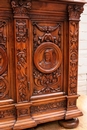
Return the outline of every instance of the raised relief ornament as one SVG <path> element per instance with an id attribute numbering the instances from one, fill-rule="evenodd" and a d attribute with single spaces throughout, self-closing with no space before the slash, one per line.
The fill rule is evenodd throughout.
<path id="1" fill-rule="evenodd" d="M 34 62 L 37 69 L 42 72 L 46 73 L 50 73 L 56 70 L 60 65 L 62 60 L 62 56 L 60 48 L 55 44 L 51 42 L 45 42 L 41 44 L 36 50 L 34 54 Z"/>

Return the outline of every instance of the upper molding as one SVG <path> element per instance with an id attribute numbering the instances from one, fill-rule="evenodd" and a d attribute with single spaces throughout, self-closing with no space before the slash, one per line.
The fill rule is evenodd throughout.
<path id="1" fill-rule="evenodd" d="M 15 16 L 23 16 L 28 15 L 29 11 L 31 8 L 31 0 L 24 0 L 26 1 L 22 0 L 12 0 L 11 3 L 12 9 L 13 7 L 13 12 Z"/>

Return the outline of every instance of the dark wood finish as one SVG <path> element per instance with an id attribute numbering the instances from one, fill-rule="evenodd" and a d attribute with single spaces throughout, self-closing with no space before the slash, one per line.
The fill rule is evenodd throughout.
<path id="1" fill-rule="evenodd" d="M 41 123 L 57 120 L 67 119 L 71 119 L 82 115 L 82 112 L 77 108 L 76 103 L 78 97 L 77 90 L 77 85 L 78 63 L 78 45 L 79 25 L 80 15 L 83 11 L 83 6 L 85 3 L 85 1 L 79 1 L 81 2 L 70 0 L 64 0 L 60 1 L 56 0 L 55 1 L 51 0 L 11 0 L 1 0 L 0 9 L 0 129 L 8 130 L 13 129 L 17 130 L 20 129 L 31 128 Z"/>

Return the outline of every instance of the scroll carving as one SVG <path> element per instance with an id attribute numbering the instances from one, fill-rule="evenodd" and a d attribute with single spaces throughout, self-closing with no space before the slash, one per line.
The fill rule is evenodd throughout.
<path id="1" fill-rule="evenodd" d="M 82 5 L 69 5 L 68 8 L 69 16 L 69 20 L 79 20 L 80 16 L 80 15 L 83 11 L 84 10 Z"/>
<path id="2" fill-rule="evenodd" d="M 31 8 L 31 0 L 24 0 L 26 1 L 22 0 L 12 0 L 11 4 L 13 9 L 13 13 L 16 15 L 21 16 L 28 15 L 29 11 Z"/>
<path id="3" fill-rule="evenodd" d="M 78 64 L 78 22 L 72 22 L 74 21 L 70 22 L 70 46 L 69 50 L 70 48 L 69 54 L 70 52 L 70 68 L 69 66 L 70 73 L 69 77 L 70 79 L 69 80 L 70 94 L 76 94 L 77 90 L 76 87 L 77 89 L 77 74 L 78 68 L 77 70 Z"/>
<path id="4" fill-rule="evenodd" d="M 28 37 L 28 29 L 26 27 L 26 20 L 16 20 L 16 31 L 17 29 L 16 34 L 16 38 L 17 42 L 26 42 L 26 38 Z"/>
<path id="5" fill-rule="evenodd" d="M 55 26 L 42 26 L 35 23 L 33 25 L 33 30 L 34 40 L 33 38 L 34 44 L 34 62 L 35 64 L 33 74 L 34 78 L 34 82 L 37 87 L 34 88 L 33 96 L 34 95 L 49 93 L 57 92 L 61 91 L 61 62 L 62 58 L 61 49 L 61 23 L 59 23 Z M 43 55 L 45 55 L 45 51 L 46 52 L 50 54 L 51 54 L 51 59 L 52 59 L 52 54 L 53 54 L 54 57 L 53 58 L 54 60 L 55 61 L 51 60 L 50 61 L 48 65 L 48 57 L 46 60 L 46 65 L 45 62 L 44 57 L 47 58 Z M 42 58 L 38 59 L 35 57 L 39 57 L 35 55 L 40 55 L 40 58 L 42 55 Z M 55 36 L 51 33 L 54 32 L 55 34 Z M 50 52 L 55 52 L 53 53 Z M 39 33 L 40 31 L 40 35 Z"/>
<path id="6" fill-rule="evenodd" d="M 51 110 L 57 110 L 61 108 L 65 108 L 66 106 L 66 102 L 65 101 L 61 101 L 59 102 L 50 103 L 46 104 L 42 104 L 37 106 L 31 106 L 31 114 L 43 112 L 46 111 L 44 112 Z"/>
<path id="7" fill-rule="evenodd" d="M 38 90 L 35 88 L 34 87 L 34 91 L 33 95 L 42 94 L 46 93 L 59 92 L 61 91 L 61 86 L 60 88 L 61 82 L 60 84 L 61 80 L 61 73 L 60 69 L 58 69 L 52 73 L 48 74 L 43 74 L 36 70 L 34 70 L 34 78 L 35 84 L 39 87 L 41 87 L 41 88 L 42 89 Z M 57 85 L 57 88 L 54 88 L 52 87 L 53 85 Z M 43 85 L 44 87 L 43 89 L 42 87 Z"/>
<path id="8" fill-rule="evenodd" d="M 0 99 L 3 99 L 8 98 L 8 89 L 9 91 L 8 86 L 8 76 L 7 63 L 8 65 L 7 56 L 7 38 L 5 33 L 6 29 L 7 21 L 3 20 L 1 21 L 0 22 Z"/>

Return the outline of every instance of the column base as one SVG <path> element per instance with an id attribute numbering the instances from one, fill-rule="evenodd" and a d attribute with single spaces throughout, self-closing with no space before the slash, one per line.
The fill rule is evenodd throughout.
<path id="1" fill-rule="evenodd" d="M 74 119 L 62 120 L 58 121 L 59 125 L 63 127 L 68 129 L 72 129 L 77 127 L 79 123 L 79 119 L 77 118 L 72 118 Z"/>

